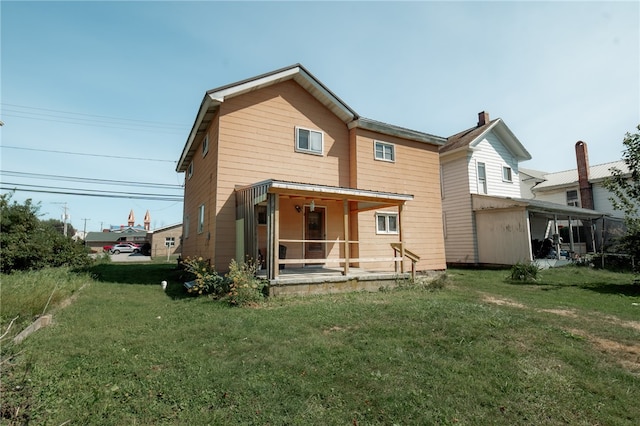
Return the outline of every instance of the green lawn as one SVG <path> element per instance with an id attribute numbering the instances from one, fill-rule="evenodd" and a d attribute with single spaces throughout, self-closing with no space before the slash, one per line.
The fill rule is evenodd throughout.
<path id="1" fill-rule="evenodd" d="M 359 425 L 494 424 L 503 425 L 560 424 L 583 425 L 636 425 L 640 415 L 640 288 L 632 275 L 576 268 L 543 271 L 537 284 L 515 284 L 504 281 L 509 271 L 449 270 L 446 287 L 437 291 L 409 287 L 391 291 L 308 297 L 275 298 L 253 308 L 232 308 L 205 298 L 186 297 L 173 265 L 140 265 L 104 264 L 91 271 L 94 278 L 78 292 L 72 305 L 54 312 L 55 325 L 37 332 L 16 347 L 3 339 L 2 424 L 35 424 L 122 425 L 126 424 Z M 159 282 L 169 280 L 168 292 L 162 292 Z"/>

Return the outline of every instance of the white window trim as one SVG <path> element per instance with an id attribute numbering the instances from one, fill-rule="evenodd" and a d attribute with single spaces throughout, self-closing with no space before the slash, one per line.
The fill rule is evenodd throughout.
<path id="1" fill-rule="evenodd" d="M 314 155 L 323 156 L 324 154 L 324 132 L 314 129 L 307 128 L 299 126 L 295 126 L 295 151 L 297 152 L 310 154 Z M 299 148 L 299 130 L 305 130 L 311 133 L 311 132 L 320 134 L 321 140 L 321 147 L 320 152 L 309 149 Z"/>
<path id="2" fill-rule="evenodd" d="M 478 188 L 477 190 L 479 194 L 488 194 L 488 187 L 486 167 L 486 163 L 484 162 L 477 162 L 476 165 L 477 182 Z M 484 170 L 484 177 L 480 177 L 480 171 L 481 165 Z"/>
<path id="3" fill-rule="evenodd" d="M 395 144 L 377 140 L 374 140 L 374 159 L 378 161 L 383 161 L 388 162 L 395 163 L 395 157 L 396 159 L 395 150 Z M 384 147 L 390 147 L 391 149 L 391 154 L 393 158 L 392 159 L 388 159 L 384 157 L 385 154 Z M 377 149 L 378 145 L 382 146 L 383 148 L 383 157 L 378 157 L 377 154 Z"/>
<path id="4" fill-rule="evenodd" d="M 503 166 L 502 169 L 502 178 L 503 182 L 508 182 L 512 183 L 513 181 L 513 171 L 511 167 L 507 166 Z M 509 178 L 508 180 L 505 176 L 505 171 L 508 170 L 509 172 Z"/>
<path id="5" fill-rule="evenodd" d="M 580 203 L 579 194 L 577 190 L 567 190 L 565 193 L 567 205 L 571 206 L 580 207 Z M 569 195 L 570 192 L 575 192 L 575 198 L 572 197 L 570 200 Z"/>
<path id="6" fill-rule="evenodd" d="M 165 246 L 168 247 L 174 247 L 175 245 L 175 237 L 165 237 Z"/>
<path id="7" fill-rule="evenodd" d="M 381 235 L 399 235 L 399 223 L 398 219 L 399 215 L 395 212 L 375 212 L 375 218 L 376 234 Z M 389 217 L 396 217 L 396 231 L 389 231 Z M 378 218 L 382 216 L 385 217 L 385 230 L 380 230 L 378 226 Z"/>
<path id="8" fill-rule="evenodd" d="M 194 168 L 193 161 L 191 161 L 188 167 L 187 172 L 187 178 L 190 179 L 193 175 L 193 170 Z"/>
<path id="9" fill-rule="evenodd" d="M 184 219 L 184 238 L 188 238 L 189 236 L 190 218 L 187 214 Z"/>
<path id="10" fill-rule="evenodd" d="M 205 211 L 205 204 L 201 204 L 198 209 L 198 234 L 200 234 L 204 232 Z"/>
<path id="11" fill-rule="evenodd" d="M 208 153 L 209 147 L 209 142 L 208 133 L 204 138 L 202 144 L 202 156 L 204 157 Z"/>

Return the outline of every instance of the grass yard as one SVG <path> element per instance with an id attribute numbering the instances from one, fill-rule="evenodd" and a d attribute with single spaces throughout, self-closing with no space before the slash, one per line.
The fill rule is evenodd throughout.
<path id="1" fill-rule="evenodd" d="M 75 425 L 225 425 L 421 425 L 432 424 L 559 425 L 637 425 L 640 413 L 640 287 L 631 275 L 576 267 L 544 271 L 536 284 L 515 284 L 504 281 L 509 271 L 450 270 L 445 288 L 438 290 L 410 286 L 391 291 L 271 299 L 254 308 L 235 308 L 203 298 L 186 297 L 173 265 L 104 264 L 92 269 L 93 279 L 83 274 L 86 286 L 72 290 L 76 300 L 67 308 L 54 310 L 54 324 L 33 334 L 20 345 L 12 345 L 9 338 L 2 339 L 2 424 Z M 161 290 L 160 280 L 170 281 L 166 294 Z M 5 288 L 3 279 L 2 300 L 15 290 Z M 2 315 L 3 331 L 7 325 L 7 315 Z"/>

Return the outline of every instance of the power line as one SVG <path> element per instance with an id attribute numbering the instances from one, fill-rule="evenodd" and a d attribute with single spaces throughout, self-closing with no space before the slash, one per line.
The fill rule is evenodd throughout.
<path id="1" fill-rule="evenodd" d="M 16 188 L 0 187 L 0 190 L 19 192 L 44 193 L 52 194 L 71 195 L 82 196 L 106 198 L 136 199 L 141 200 L 158 201 L 181 202 L 183 201 L 182 197 L 160 196 L 156 197 L 146 196 L 142 196 L 130 194 L 117 195 L 113 194 L 96 194 L 88 193 L 70 192 L 60 191 L 42 190 L 30 189 Z"/>
<path id="2" fill-rule="evenodd" d="M 94 117 L 104 119 L 116 120 L 135 123 L 148 123 L 145 125 L 150 125 L 176 128 L 176 130 L 183 129 L 185 125 L 174 123 L 163 122 L 117 117 L 100 115 L 83 113 L 66 111 L 36 107 L 0 102 L 0 105 L 10 106 L 19 108 L 52 112 L 70 115 L 75 115 L 89 117 Z M 28 111 L 21 113 L 29 113 Z M 39 113 L 31 113 L 35 115 Z M 8 109 L 12 112 L 14 110 Z"/>
<path id="3" fill-rule="evenodd" d="M 6 171 L 0 170 L 0 175 L 39 179 L 56 180 L 76 182 L 101 184 L 110 185 L 135 186 L 142 187 L 166 189 L 178 189 L 182 190 L 183 185 L 165 184 L 158 183 L 140 182 L 102 179 L 55 175 L 32 173 L 12 171 Z"/>
<path id="4" fill-rule="evenodd" d="M 26 184 L 18 183 L 7 182 L 3 182 L 4 185 L 14 185 L 23 187 L 34 188 L 39 188 L 52 189 L 63 190 L 86 191 L 89 193 L 119 194 L 131 194 L 143 196 L 158 196 L 179 197 L 179 195 L 167 194 L 160 194 L 138 193 L 132 193 L 120 191 L 113 191 L 99 190 L 79 188 L 58 187 L 39 185 Z"/>
<path id="5" fill-rule="evenodd" d="M 113 155 L 97 154 L 81 153 L 65 151 L 51 150 L 11 146 L 2 145 L 1 148 L 24 150 L 33 151 L 54 153 L 70 155 L 87 156 L 106 158 L 125 159 L 130 160 L 147 161 L 162 162 L 177 163 L 177 161 L 157 159 L 134 157 L 117 156 Z"/>

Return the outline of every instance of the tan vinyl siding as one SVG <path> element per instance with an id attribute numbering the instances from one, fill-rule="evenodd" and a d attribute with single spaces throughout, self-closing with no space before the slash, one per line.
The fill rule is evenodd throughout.
<path id="1" fill-rule="evenodd" d="M 224 102 L 220 108 L 219 155 L 222 160 L 218 163 L 217 207 L 215 213 L 217 224 L 216 249 L 216 268 L 226 270 L 229 262 L 235 255 L 235 203 L 234 190 L 237 185 L 246 185 L 269 179 L 337 186 L 349 186 L 349 162 L 348 131 L 344 123 L 332 114 L 328 113 L 324 106 L 292 80 L 257 91 L 251 92 Z M 295 151 L 295 126 L 323 132 L 323 156 Z M 280 238 L 289 238 L 285 233 Z"/>
<path id="2" fill-rule="evenodd" d="M 442 174 L 444 191 L 443 204 L 443 209 L 445 220 L 445 235 L 446 259 L 448 263 L 476 263 L 476 248 L 470 190 L 468 185 L 470 181 L 467 176 L 468 164 L 468 156 L 464 153 L 454 158 L 449 158 L 442 163 Z"/>
<path id="3" fill-rule="evenodd" d="M 217 142 L 217 122 L 218 117 L 217 113 L 207 133 L 209 138 L 209 151 L 203 158 L 201 145 L 205 135 L 198 139 L 196 153 L 193 157 L 194 170 L 190 179 L 185 172 L 185 196 L 184 215 L 189 217 L 189 235 L 185 235 L 183 239 L 183 257 L 193 257 L 200 256 L 206 259 L 213 259 L 214 255 L 216 222 L 215 209 L 215 200 L 218 151 Z M 205 204 L 205 220 L 203 232 L 198 233 L 199 206 Z"/>
<path id="4" fill-rule="evenodd" d="M 419 255 L 421 259 L 417 266 L 418 270 L 445 269 L 444 245 L 443 243 L 439 164 L 438 150 L 436 146 L 375 133 L 370 131 L 357 129 L 355 146 L 358 189 L 392 192 L 413 195 L 414 199 L 406 203 L 402 213 L 403 236 L 408 249 Z M 372 257 L 389 256 L 393 254 L 390 243 L 398 241 L 398 235 L 376 235 L 375 211 L 368 211 L 358 214 L 359 252 L 360 257 Z M 374 140 L 395 144 L 395 162 L 378 161 L 374 159 Z M 393 265 L 379 265 L 388 269 Z M 397 209 L 384 209 L 383 211 L 397 211 Z"/>

